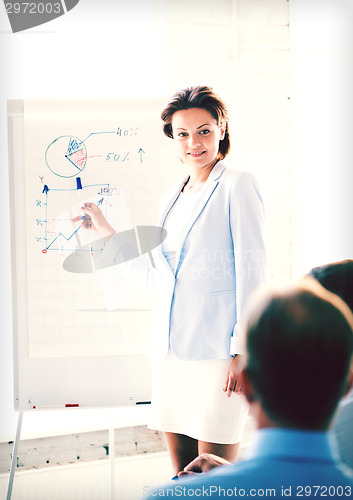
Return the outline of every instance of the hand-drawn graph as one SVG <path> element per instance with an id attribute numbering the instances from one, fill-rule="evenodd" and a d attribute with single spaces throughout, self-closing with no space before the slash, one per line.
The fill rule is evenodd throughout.
<path id="1" fill-rule="evenodd" d="M 42 192 L 45 197 L 43 204 L 45 214 L 42 220 L 36 219 L 44 229 L 43 239 L 45 246 L 42 251 L 45 255 L 49 250 L 59 252 L 63 260 L 63 268 L 70 272 L 91 273 L 104 268 L 136 258 L 142 253 L 148 253 L 153 267 L 155 266 L 152 256 L 151 250 L 160 244 L 166 236 L 166 230 L 153 226 L 133 226 L 125 198 L 119 188 L 111 187 L 110 183 L 83 185 L 80 177 L 76 176 L 76 187 L 72 188 L 51 189 L 45 183 Z M 99 207 L 105 219 L 109 220 L 111 225 L 119 230 L 119 241 L 126 245 L 129 244 L 130 248 L 119 261 L 103 259 L 102 254 L 107 243 L 94 232 L 87 230 L 81 220 L 75 221 L 75 216 L 80 213 L 82 204 L 93 204 Z M 51 171 L 59 177 L 71 178 L 69 171 L 73 164 L 76 170 L 84 169 L 87 157 L 83 142 L 70 136 L 62 136 L 52 142 L 46 151 L 46 162 Z M 79 202 L 67 208 L 58 216 L 50 217 L 50 202 L 53 194 L 59 194 L 61 198 L 66 194 L 76 191 Z M 55 155 L 51 152 L 51 163 L 55 163 L 55 169 L 48 164 L 48 149 L 54 144 L 58 152 L 65 150 L 65 162 L 62 166 L 60 154 Z M 141 147 L 138 151 L 141 164 L 143 151 Z M 86 216 L 82 215 L 80 219 L 87 220 Z M 121 230 L 127 227 L 133 228 L 128 230 Z M 67 141 L 69 146 L 65 149 Z M 110 152 L 106 158 L 110 158 Z M 55 223 L 55 229 L 51 226 Z M 62 175 L 64 171 L 66 175 Z"/>
<path id="2" fill-rule="evenodd" d="M 137 135 L 139 127 L 131 128 L 119 128 L 115 131 L 101 132 L 90 132 L 87 137 L 83 140 L 71 135 L 63 135 L 53 140 L 45 150 L 45 162 L 51 173 L 62 179 L 67 179 L 64 185 L 57 188 L 54 176 L 54 186 L 43 183 L 42 193 L 45 198 L 37 203 L 42 204 L 45 212 L 42 218 L 35 221 L 43 228 L 44 235 L 40 238 L 45 244 L 42 252 L 54 251 L 59 252 L 62 257 L 73 252 L 77 255 L 82 252 L 88 252 L 93 253 L 92 243 L 100 237 L 83 230 L 81 222 L 73 223 L 73 218 L 80 213 L 81 206 L 85 203 L 93 203 L 100 207 L 106 219 L 118 230 L 123 230 L 133 225 L 124 195 L 118 187 L 112 187 L 109 182 L 84 184 L 81 178 L 82 173 L 87 164 L 88 159 L 86 141 L 93 136 L 108 134 L 113 134 L 118 138 L 126 138 Z M 136 161 L 143 163 L 145 152 L 141 146 L 134 151 L 126 150 L 112 153 L 91 155 L 90 158 L 101 158 L 106 163 L 129 162 L 135 152 Z M 55 215 L 52 208 L 54 204 L 58 206 L 65 206 L 64 212 Z M 70 193 L 77 193 L 76 203 L 72 204 L 72 198 L 68 197 Z M 95 258 L 99 258 L 99 253 L 102 249 L 97 250 L 97 245 L 94 251 Z M 76 181 L 73 185 L 71 180 L 74 176 Z M 107 178 L 111 176 L 107 170 Z M 70 271 L 75 272 L 71 265 Z M 45 176 L 39 178 L 43 180 Z"/>
<path id="3" fill-rule="evenodd" d="M 158 208 L 161 197 L 183 175 L 178 164 L 171 163 L 170 141 L 164 142 L 158 111 L 160 104 L 154 100 L 139 102 L 131 99 L 114 101 L 76 100 L 39 100 L 25 102 L 24 124 L 25 128 L 25 200 L 24 215 L 26 235 L 26 278 L 28 309 L 29 354 L 31 358 L 58 357 L 79 357 L 145 354 L 148 344 L 154 299 L 132 279 L 124 254 L 123 263 L 104 260 L 104 242 L 100 236 L 84 227 L 82 207 L 86 203 L 93 203 L 98 206 L 109 223 L 115 230 L 121 241 L 125 238 L 135 251 L 127 256 L 131 259 L 147 253 L 153 266 L 153 250 L 158 242 L 154 232 L 158 218 Z"/>
<path id="4" fill-rule="evenodd" d="M 77 138 L 72 136 L 62 136 L 57 138 L 52 142 L 48 146 L 45 153 L 45 160 L 48 167 L 55 175 L 66 178 L 74 177 L 80 174 L 86 165 L 87 159 L 87 153 L 85 143 Z"/>
<path id="5" fill-rule="evenodd" d="M 44 226 L 44 234 L 45 248 L 42 250 L 44 254 L 48 251 L 59 251 L 63 253 L 68 252 L 76 251 L 80 249 L 82 245 L 81 239 L 81 235 L 84 234 L 80 223 L 72 223 L 73 213 L 79 213 L 81 202 L 73 206 L 68 208 L 53 220 L 56 225 L 55 235 L 50 238 L 49 234 L 54 232 L 50 230 L 50 218 L 48 215 L 50 211 L 50 201 L 51 195 L 58 191 L 62 193 L 74 191 L 72 189 L 64 190 L 51 189 L 45 184 L 42 192 L 46 196 L 43 205 L 45 209 L 45 214 L 42 222 Z M 98 192 L 95 200 L 91 200 L 98 206 L 105 208 L 104 214 L 107 218 L 108 207 L 111 206 L 105 197 L 106 193 L 100 198 L 100 193 Z M 103 189 L 111 196 L 119 194 L 119 190 L 109 188 L 109 184 L 105 184 Z M 80 178 L 77 176 L 76 181 L 81 187 L 76 190 L 83 189 Z M 98 189 L 103 185 L 91 186 Z"/>
<path id="6" fill-rule="evenodd" d="M 68 253 L 75 252 L 90 251 L 83 248 L 88 243 L 99 238 L 84 230 L 81 221 L 77 222 L 73 222 L 73 218 L 79 214 L 82 205 L 89 202 L 97 205 L 102 211 L 105 217 L 118 227 L 124 226 L 132 224 L 124 197 L 118 188 L 111 188 L 109 184 L 95 184 L 87 186 L 81 184 L 81 177 L 76 177 L 76 182 L 77 188 L 69 189 L 51 189 L 45 184 L 42 191 L 45 197 L 43 203 L 44 215 L 42 220 L 39 220 L 43 228 L 43 242 L 46 244 L 42 251 L 44 253 L 51 251 L 59 252 L 64 258 Z M 62 197 L 73 192 L 77 192 L 77 202 L 66 208 L 63 212 L 58 215 L 51 215 L 51 198 L 58 194 Z"/>

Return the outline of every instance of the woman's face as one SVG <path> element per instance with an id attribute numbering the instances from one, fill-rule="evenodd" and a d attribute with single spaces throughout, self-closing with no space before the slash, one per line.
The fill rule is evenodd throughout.
<path id="1" fill-rule="evenodd" d="M 216 160 L 219 148 L 219 141 L 224 138 L 225 130 L 225 126 L 219 126 L 217 122 L 207 110 L 200 108 L 193 108 L 186 110 L 181 110 L 174 113 L 172 117 L 172 123 L 173 136 L 179 156 L 183 163 L 195 168 L 212 167 Z"/>

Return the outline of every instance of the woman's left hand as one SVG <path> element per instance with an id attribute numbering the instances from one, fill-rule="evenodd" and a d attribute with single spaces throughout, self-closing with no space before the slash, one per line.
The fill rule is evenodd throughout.
<path id="1" fill-rule="evenodd" d="M 242 375 L 242 355 L 236 355 L 232 360 L 228 370 L 227 378 L 226 383 L 223 389 L 223 391 L 227 393 L 227 397 L 231 396 L 234 391 L 237 394 L 243 394 Z"/>

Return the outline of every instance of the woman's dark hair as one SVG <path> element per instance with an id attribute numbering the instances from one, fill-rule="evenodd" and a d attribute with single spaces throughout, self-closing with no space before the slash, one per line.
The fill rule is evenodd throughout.
<path id="1" fill-rule="evenodd" d="M 212 116 L 217 121 L 218 125 L 225 124 L 225 134 L 224 139 L 220 141 L 217 159 L 224 159 L 229 152 L 230 148 L 230 141 L 228 125 L 228 113 L 225 104 L 217 94 L 209 86 L 193 86 L 179 91 L 174 95 L 161 113 L 161 117 L 164 123 L 163 128 L 164 134 L 168 137 L 173 138 L 172 125 L 172 117 L 175 112 L 182 110 L 187 110 L 193 108 L 198 108 L 207 110 Z"/>

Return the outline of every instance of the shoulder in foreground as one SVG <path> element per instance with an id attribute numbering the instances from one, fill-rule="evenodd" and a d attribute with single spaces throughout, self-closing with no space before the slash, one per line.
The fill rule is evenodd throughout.
<path id="1" fill-rule="evenodd" d="M 187 477 L 157 488 L 145 487 L 144 492 L 148 499 L 164 497 L 177 497 L 181 498 L 200 497 L 207 497 L 222 498 L 226 496 L 263 496 L 266 490 L 270 496 L 308 496 L 308 491 L 324 496 L 330 491 L 331 498 L 346 497 L 351 497 L 353 486 L 353 480 L 350 473 L 345 473 L 339 470 L 333 465 L 328 468 L 326 463 L 319 466 L 315 464 L 313 476 L 311 478 L 310 464 L 304 463 L 293 463 L 288 465 L 287 461 L 251 459 L 229 466 L 219 467 L 206 473 Z M 337 493 L 336 497 L 333 493 Z"/>

